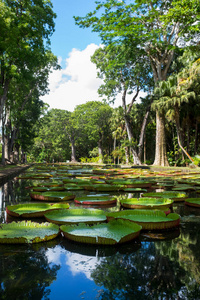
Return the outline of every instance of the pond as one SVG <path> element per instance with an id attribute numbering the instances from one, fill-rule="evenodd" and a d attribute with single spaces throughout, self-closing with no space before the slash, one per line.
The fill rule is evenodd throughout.
<path id="1" fill-rule="evenodd" d="M 200 208 L 186 206 L 183 202 L 174 202 L 173 211 L 181 216 L 181 222 L 179 227 L 172 230 L 161 232 L 154 231 L 150 232 L 142 232 L 138 238 L 130 242 L 115 246 L 99 246 L 83 244 L 71 241 L 61 236 L 51 241 L 30 245 L 0 244 L 0 276 L 1 280 L 0 293 L 0 299 L 19 300 L 28 299 L 57 299 L 61 300 L 68 299 L 135 299 L 190 299 L 195 300 L 200 299 Z M 27 202 L 31 201 L 27 187 L 32 185 L 35 180 L 14 178 L 3 185 L 0 191 L 0 223 L 10 222 L 17 219 L 8 216 L 5 209 L 7 205 Z M 103 209 L 108 211 L 119 210 L 119 205 Z M 85 190 L 77 190 L 75 195 L 82 196 L 86 194 Z M 130 196 L 124 192 L 118 192 L 114 194 L 120 197 L 125 195 Z M 81 170 L 74 169 L 74 174 L 81 174 Z M 192 190 L 192 196 L 196 198 L 196 191 Z M 137 193 L 132 195 L 139 197 L 141 195 Z M 42 222 L 42 218 L 37 221 Z"/>

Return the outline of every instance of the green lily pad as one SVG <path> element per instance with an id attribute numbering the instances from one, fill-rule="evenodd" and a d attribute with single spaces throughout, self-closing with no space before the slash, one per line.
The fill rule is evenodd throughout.
<path id="1" fill-rule="evenodd" d="M 63 209 L 67 209 L 69 208 L 69 204 L 60 204 L 60 203 L 52 205 L 51 204 L 39 203 L 30 203 L 28 204 L 24 204 L 10 205 L 6 207 L 6 211 L 8 214 L 9 215 L 15 217 L 29 218 L 38 217 L 43 217 L 45 213 L 50 212 L 48 211 Z"/>
<path id="2" fill-rule="evenodd" d="M 83 185 L 79 185 L 74 183 L 69 183 L 71 184 L 65 184 L 64 186 L 66 190 L 84 190 L 84 186 Z"/>
<path id="3" fill-rule="evenodd" d="M 52 177 L 54 175 L 46 173 L 41 173 L 37 172 L 39 173 L 25 173 L 21 175 L 18 177 L 16 178 L 21 179 L 34 179 L 39 180 L 48 179 Z"/>
<path id="4" fill-rule="evenodd" d="M 200 198 L 187 198 L 189 199 L 185 200 L 185 204 L 189 206 L 197 207 L 200 208 Z"/>
<path id="5" fill-rule="evenodd" d="M 136 193 L 147 192 L 147 189 L 139 188 L 123 188 L 124 193 L 125 192 L 132 193 Z"/>
<path id="6" fill-rule="evenodd" d="M 48 191 L 48 192 L 41 193 L 35 192 L 30 193 L 31 198 L 35 200 L 48 201 L 58 202 L 61 201 L 67 201 L 72 200 L 76 197 L 75 196 L 73 193 L 69 192 L 52 191 Z"/>
<path id="7" fill-rule="evenodd" d="M 54 186 L 50 187 L 49 185 L 49 187 L 45 186 L 47 187 L 41 186 L 36 186 L 38 187 L 33 187 L 32 190 L 35 191 L 41 192 L 50 191 L 62 191 L 66 190 L 64 186 Z"/>
<path id="8" fill-rule="evenodd" d="M 102 210 L 98 209 L 70 209 L 68 210 L 61 210 L 50 212 L 44 215 L 47 221 L 61 225 L 64 224 L 74 224 L 83 223 L 92 224 L 96 223 L 105 222 L 106 220 L 106 216 L 104 212 Z"/>
<path id="9" fill-rule="evenodd" d="M 126 208 L 143 209 L 154 209 L 167 208 L 171 207 L 174 201 L 172 199 L 162 198 L 146 198 L 142 197 L 144 198 L 133 198 L 120 200 L 121 205 Z"/>
<path id="10" fill-rule="evenodd" d="M 116 212 L 107 213 L 107 218 L 109 222 L 112 218 L 116 218 L 127 219 L 138 224 L 142 226 L 142 229 L 147 230 L 158 230 L 167 229 L 178 226 L 180 222 L 180 217 L 179 215 L 175 213 L 171 213 L 166 216 L 166 215 L 163 211 L 157 210 L 145 210 L 139 209 L 141 210 L 128 210 Z"/>
<path id="11" fill-rule="evenodd" d="M 95 196 L 83 197 L 79 197 L 75 198 L 74 202 L 78 204 L 89 205 L 106 205 L 115 204 L 117 201 L 118 200 L 114 197 L 108 197 L 110 196 L 104 197 L 106 196 L 102 197 L 100 197 L 93 195 Z"/>
<path id="12" fill-rule="evenodd" d="M 184 192 L 167 191 L 163 191 L 165 192 L 156 192 L 146 193 L 142 195 L 142 197 L 146 197 L 161 198 L 168 198 L 174 200 L 175 202 L 179 201 L 183 201 L 187 198 L 187 194 Z"/>
<path id="13" fill-rule="evenodd" d="M 102 191 L 102 192 L 106 191 L 109 192 L 114 191 L 118 191 L 122 190 L 122 187 L 119 185 L 103 184 L 92 184 L 90 185 L 89 185 L 83 187 L 87 190 L 98 191 Z"/>
<path id="14" fill-rule="evenodd" d="M 119 184 L 123 185 L 128 188 L 148 188 L 152 186 L 152 182 L 147 182 L 140 180 L 141 181 L 137 180 L 127 180 L 115 181 L 113 180 L 112 184 L 117 185 Z"/>
<path id="15" fill-rule="evenodd" d="M 77 226 L 62 225 L 60 228 L 66 238 L 77 242 L 93 244 L 111 245 L 115 245 L 115 244 L 127 242 L 137 237 L 140 233 L 142 227 L 126 220 L 113 220 L 108 223 L 95 225 L 91 226 L 85 224 L 81 224 Z"/>
<path id="16" fill-rule="evenodd" d="M 35 243 L 47 241 L 56 238 L 60 233 L 59 226 L 49 223 L 37 223 L 29 221 L 23 221 L 19 222 L 14 222 L 6 224 L 1 224 L 0 227 L 0 243 L 6 244 L 9 243 Z"/>

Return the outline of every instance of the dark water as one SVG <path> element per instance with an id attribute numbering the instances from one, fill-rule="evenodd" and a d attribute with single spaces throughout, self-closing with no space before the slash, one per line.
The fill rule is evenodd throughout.
<path id="1" fill-rule="evenodd" d="M 138 240 L 119 246 L 99 247 L 71 242 L 61 237 L 48 242 L 32 245 L 0 245 L 0 299 L 18 300 L 29 299 L 37 300 L 41 299 L 62 300 L 68 299 L 72 300 L 81 299 L 165 299 L 188 299 L 195 300 L 200 299 L 200 209 L 187 207 L 182 203 L 174 204 L 174 211 L 182 216 L 180 228 L 163 233 L 143 233 Z M 13 179 L 1 187 L 0 202 L 0 222 L 9 222 L 13 220 L 8 218 L 5 211 L 6 205 L 30 201 L 29 190 L 25 189 L 27 181 Z"/>

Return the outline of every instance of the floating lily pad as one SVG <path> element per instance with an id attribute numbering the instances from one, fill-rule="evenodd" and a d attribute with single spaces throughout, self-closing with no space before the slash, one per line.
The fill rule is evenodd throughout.
<path id="1" fill-rule="evenodd" d="M 65 184 L 64 186 L 66 190 L 84 190 L 84 186 L 82 185 L 78 185 L 74 183 L 68 183 L 70 184 Z"/>
<path id="2" fill-rule="evenodd" d="M 175 202 L 179 201 L 183 201 L 187 198 L 187 194 L 184 192 L 167 191 L 163 191 L 165 192 L 158 192 L 146 193 L 142 195 L 142 197 L 146 197 L 161 198 L 169 198 L 175 201 Z"/>
<path id="3" fill-rule="evenodd" d="M 157 210 L 127 210 L 123 211 L 107 213 L 107 218 L 109 222 L 112 218 L 116 218 L 127 219 L 138 224 L 142 226 L 142 229 L 147 230 L 155 230 L 168 229 L 179 225 L 180 221 L 180 217 L 179 215 L 175 213 L 171 213 L 166 216 L 166 215 L 163 211 Z"/>
<path id="4" fill-rule="evenodd" d="M 9 215 L 15 217 L 29 218 L 38 217 L 43 217 L 45 213 L 50 212 L 48 211 L 63 209 L 67 209 L 69 208 L 69 204 L 60 204 L 60 203 L 52 205 L 51 204 L 39 203 L 31 203 L 29 204 L 24 204 L 10 205 L 6 207 L 6 211 L 8 214 Z"/>
<path id="5" fill-rule="evenodd" d="M 83 197 L 79 197 L 75 198 L 74 202 L 78 204 L 89 205 L 106 205 L 115 204 L 117 201 L 118 200 L 114 197 L 100 197 L 93 195 L 95 196 Z"/>
<path id="6" fill-rule="evenodd" d="M 118 191 L 122 190 L 122 187 L 119 185 L 103 184 L 93 184 L 89 185 L 83 187 L 87 190 L 98 191 L 103 191 L 101 192 L 108 191 L 106 192 Z"/>
<path id="7" fill-rule="evenodd" d="M 45 186 L 46 187 L 42 186 L 36 186 L 38 187 L 33 187 L 32 190 L 35 191 L 41 192 L 50 191 L 62 191 L 66 190 L 64 186 L 54 186 L 50 187 L 49 185 L 49 187 Z"/>
<path id="8" fill-rule="evenodd" d="M 103 222 L 107 221 L 106 220 L 106 216 L 104 212 L 102 210 L 98 209 L 70 209 L 68 210 L 62 210 L 51 212 L 48 213 L 44 215 L 47 221 L 58 224 L 75 224 L 82 223 L 93 224 Z"/>
<path id="9" fill-rule="evenodd" d="M 35 200 L 48 201 L 58 202 L 61 201 L 67 201 L 72 200 L 76 197 L 75 196 L 73 193 L 69 192 L 50 191 L 49 191 L 47 192 L 42 193 L 34 192 L 30 193 L 31 198 Z"/>
<path id="10" fill-rule="evenodd" d="M 21 175 L 18 177 L 16 178 L 21 179 L 34 179 L 39 180 L 48 179 L 52 177 L 54 175 L 46 173 L 41 173 L 37 172 L 39 173 L 25 173 Z"/>
<path id="11" fill-rule="evenodd" d="M 185 184 L 178 184 L 180 185 L 176 185 L 171 189 L 174 191 L 185 191 L 183 190 L 188 191 L 195 191 L 196 189 L 194 186 Z"/>
<path id="12" fill-rule="evenodd" d="M 124 188 L 123 191 L 125 192 L 132 193 L 136 193 L 147 192 L 147 189 L 139 188 Z"/>
<path id="13" fill-rule="evenodd" d="M 0 227 L 0 243 L 16 243 L 36 243 L 50 240 L 56 238 L 59 234 L 60 233 L 59 226 L 49 223 L 41 223 L 41 224 L 29 221 L 22 221 L 20 222 L 14 222 L 6 224 L 1 224 Z"/>
<path id="14" fill-rule="evenodd" d="M 171 207 L 174 201 L 172 199 L 160 198 L 129 198 L 131 199 L 126 199 L 120 200 L 121 205 L 126 208 L 141 209 L 154 209 L 167 208 Z"/>
<path id="15" fill-rule="evenodd" d="M 186 205 L 191 206 L 197 207 L 200 208 L 200 198 L 188 198 L 185 202 Z"/>
<path id="16" fill-rule="evenodd" d="M 63 225 L 60 227 L 65 237 L 69 239 L 77 242 L 93 244 L 113 245 L 121 243 L 127 242 L 137 237 L 140 233 L 142 227 L 129 221 L 125 220 L 113 220 L 108 223 L 95 225 L 91 226 L 85 224 L 81 224 L 77 226 L 69 226 Z"/>

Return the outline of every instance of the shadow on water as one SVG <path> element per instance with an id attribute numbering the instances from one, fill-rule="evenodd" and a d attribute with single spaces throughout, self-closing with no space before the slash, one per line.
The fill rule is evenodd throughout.
<path id="1" fill-rule="evenodd" d="M 200 299 L 200 254 L 199 250 L 200 240 L 200 209 L 186 207 L 183 203 L 177 203 L 173 210 L 182 216 L 180 227 L 174 230 L 163 232 L 143 232 L 139 239 L 119 246 L 98 246 L 74 243 L 61 236 L 54 240 L 48 242 L 32 245 L 0 245 L 0 276 L 1 280 L 0 291 L 0 299 L 10 300 L 39 299 L 61 300 L 91 299 L 114 300 L 145 299 L 187 299 L 196 300 Z M 29 189 L 24 188 L 32 182 L 13 179 L 6 183 L 1 189 L 1 200 L 0 204 L 1 210 L 1 222 L 7 222 L 5 210 L 6 205 L 19 203 L 30 202 Z"/>

